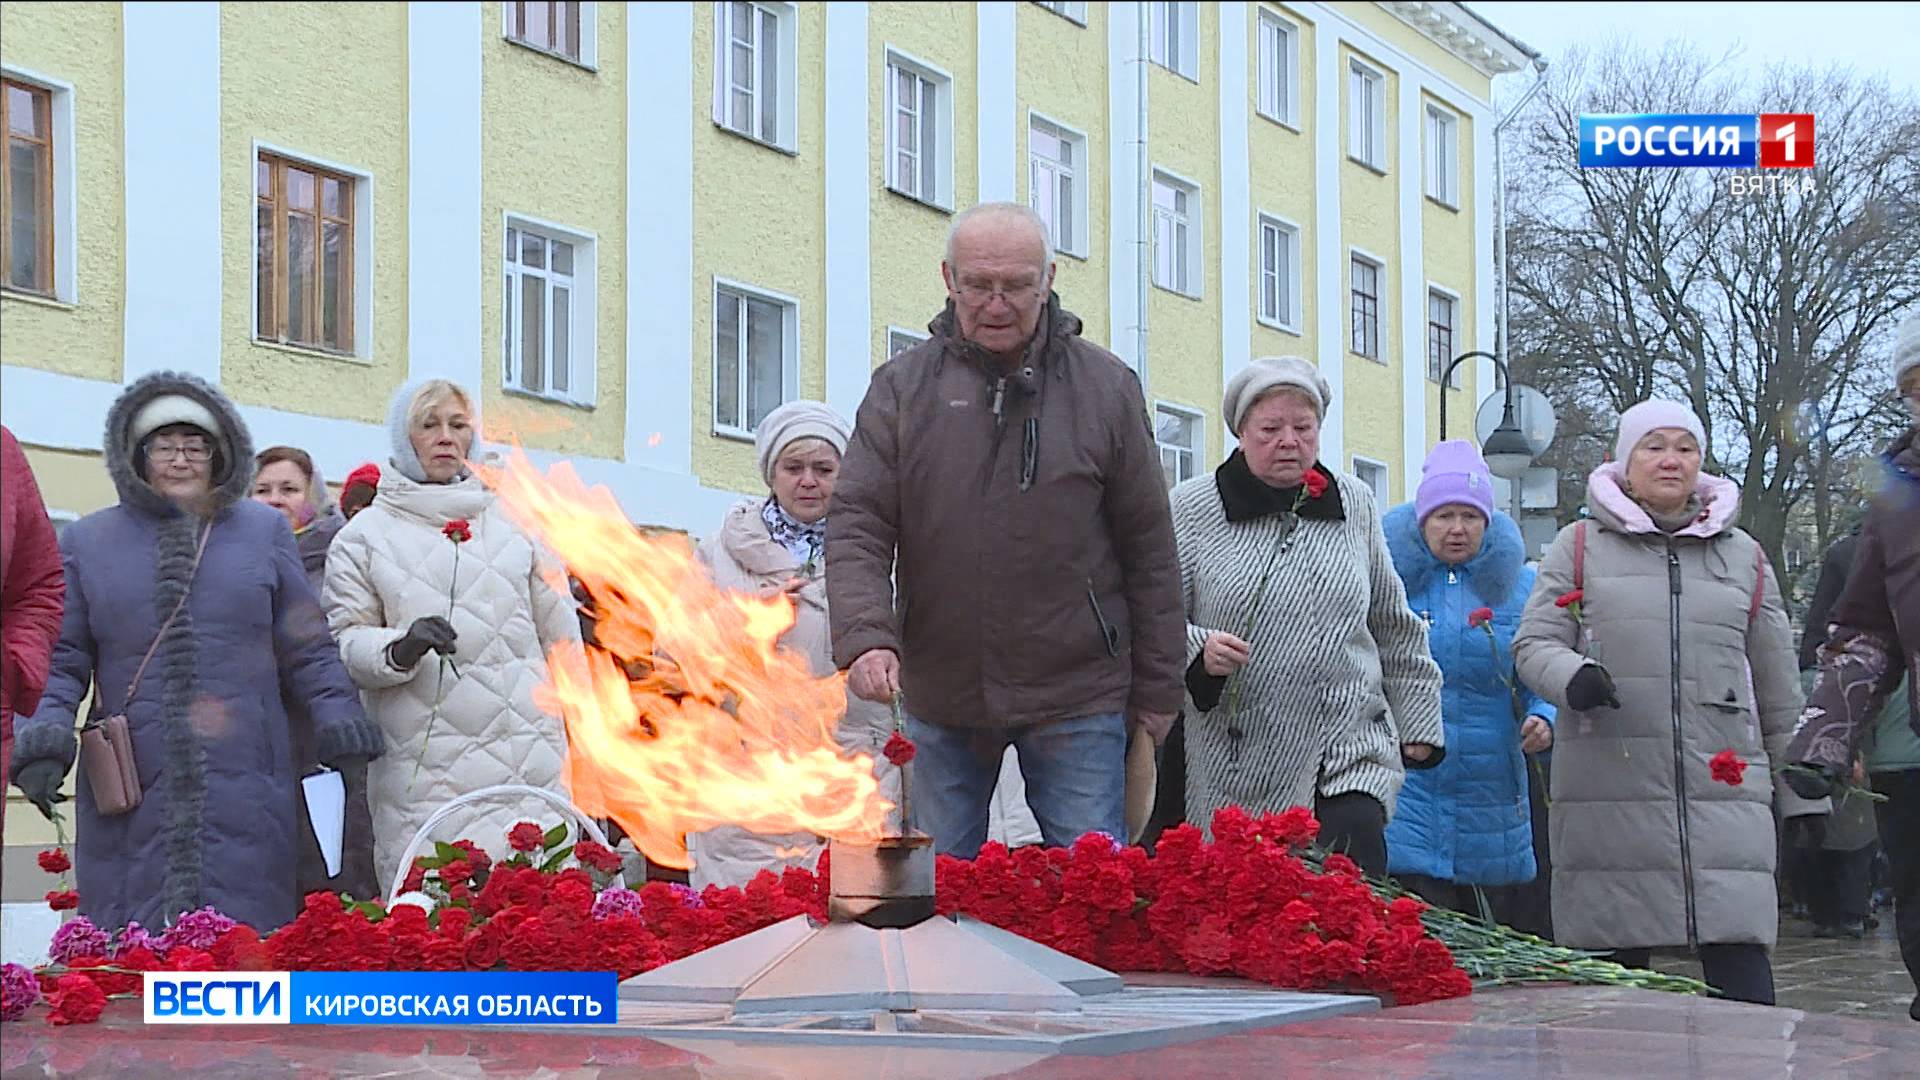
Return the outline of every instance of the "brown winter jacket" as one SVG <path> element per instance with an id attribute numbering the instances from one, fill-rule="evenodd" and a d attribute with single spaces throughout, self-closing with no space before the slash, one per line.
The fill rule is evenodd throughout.
<path id="1" fill-rule="evenodd" d="M 960 337 L 952 305 L 930 324 L 931 340 L 904 351 L 876 370 L 860 410 L 828 515 L 827 576 L 835 662 L 844 669 L 869 649 L 892 649 L 900 656 L 905 702 L 918 718 L 949 727 L 1005 727 L 1112 712 L 1177 712 L 1183 699 L 1184 616 L 1168 499 L 1139 380 L 1117 357 L 1079 337 L 1080 323 L 1053 296 L 1020 368 L 999 379 L 990 358 Z"/>
<path id="2" fill-rule="evenodd" d="M 1911 718 L 1920 733 L 1920 428 L 1911 428 L 1886 451 L 1887 483 L 1867 513 L 1846 585 L 1829 618 L 1830 637 L 1819 653 L 1819 676 L 1789 751 L 1789 759 L 1840 774 L 1849 772 L 1855 751 L 1876 722 L 1886 699 L 1906 676 Z"/>

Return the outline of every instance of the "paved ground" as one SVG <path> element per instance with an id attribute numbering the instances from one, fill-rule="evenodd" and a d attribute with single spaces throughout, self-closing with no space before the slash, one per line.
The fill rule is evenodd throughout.
<path id="1" fill-rule="evenodd" d="M 1812 937 L 1812 924 L 1782 915 L 1781 938 L 1774 955 L 1777 1000 L 1780 1006 L 1831 1015 L 1912 1023 L 1907 1012 L 1916 992 L 1898 953 L 1890 908 L 1877 913 L 1881 924 L 1862 941 L 1845 941 Z M 1662 970 L 1700 977 L 1700 967 L 1695 960 L 1676 958 L 1657 958 L 1654 965 Z"/>

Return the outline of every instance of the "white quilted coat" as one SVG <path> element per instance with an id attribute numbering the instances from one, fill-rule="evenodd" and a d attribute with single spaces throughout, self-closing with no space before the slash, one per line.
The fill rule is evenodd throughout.
<path id="1" fill-rule="evenodd" d="M 535 705 L 535 689 L 547 681 L 546 655 L 552 647 L 578 647 L 579 629 L 573 601 L 549 587 L 540 570 L 553 574 L 558 565 L 507 517 L 491 492 L 472 477 L 445 485 L 419 484 L 391 470 L 382 477 L 375 501 L 340 531 L 329 552 L 323 598 L 351 678 L 364 690 L 367 713 L 386 733 L 388 752 L 369 766 L 368 793 L 373 822 L 376 868 L 382 888 L 391 884 L 405 847 L 430 814 L 456 796 L 491 785 L 523 784 L 564 793 L 566 739 L 563 721 Z M 519 820 L 553 824 L 554 811 L 541 801 L 482 803 L 454 815 L 434 830 L 437 840 L 470 839 L 497 856 L 506 852 L 505 832 Z M 449 618 L 458 635 L 452 674 L 430 651 L 412 671 L 397 670 L 387 660 L 387 647 L 425 615 Z M 452 518 L 470 522 L 471 540 L 457 546 L 442 531 Z"/>
<path id="2" fill-rule="evenodd" d="M 772 540 L 761 517 L 765 497 L 740 502 L 729 511 L 721 528 L 700 543 L 698 553 L 719 586 L 753 594 L 799 575 L 799 560 Z M 763 868 L 778 874 L 787 866 L 813 867 L 825 845 L 809 832 L 766 837 L 731 826 L 688 835 L 695 864 L 689 879 L 695 889 L 711 884 L 744 886 Z M 815 675 L 831 675 L 835 670 L 831 651 L 823 561 L 816 561 L 806 585 L 796 594 L 796 624 L 780 640 L 780 644 L 805 656 Z M 848 707 L 835 734 L 846 750 L 867 753 L 875 759 L 883 797 L 898 802 L 898 770 L 880 756 L 892 729 L 891 709 L 848 695 Z"/>

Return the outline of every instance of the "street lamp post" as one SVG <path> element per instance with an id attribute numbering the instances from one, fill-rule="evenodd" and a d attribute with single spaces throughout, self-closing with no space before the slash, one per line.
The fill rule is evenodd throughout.
<path id="1" fill-rule="evenodd" d="M 1515 385 L 1507 365 L 1496 356 L 1484 351 L 1471 351 L 1455 357 L 1442 373 L 1440 380 L 1440 438 L 1445 441 L 1447 428 L 1447 389 L 1453 372 L 1462 363 L 1470 359 L 1485 358 L 1497 366 L 1504 381 L 1504 406 L 1502 419 L 1480 448 L 1491 473 L 1504 479 L 1513 480 L 1522 475 L 1531 464 L 1534 455 L 1531 446 L 1519 426 L 1515 414 Z"/>

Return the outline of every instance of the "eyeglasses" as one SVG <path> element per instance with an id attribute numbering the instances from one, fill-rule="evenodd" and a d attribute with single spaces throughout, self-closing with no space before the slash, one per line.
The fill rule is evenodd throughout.
<path id="1" fill-rule="evenodd" d="M 1021 283 L 1004 283 L 996 284 L 966 281 L 957 283 L 955 291 L 960 298 L 970 304 L 985 305 L 997 296 L 1011 304 L 1031 299 L 1039 293 L 1041 283 L 1033 281 Z"/>
<path id="2" fill-rule="evenodd" d="M 146 455 L 150 461 L 167 462 L 183 457 L 190 462 L 206 462 L 211 458 L 212 447 L 203 442 L 182 444 L 153 444 L 147 448 Z"/>

